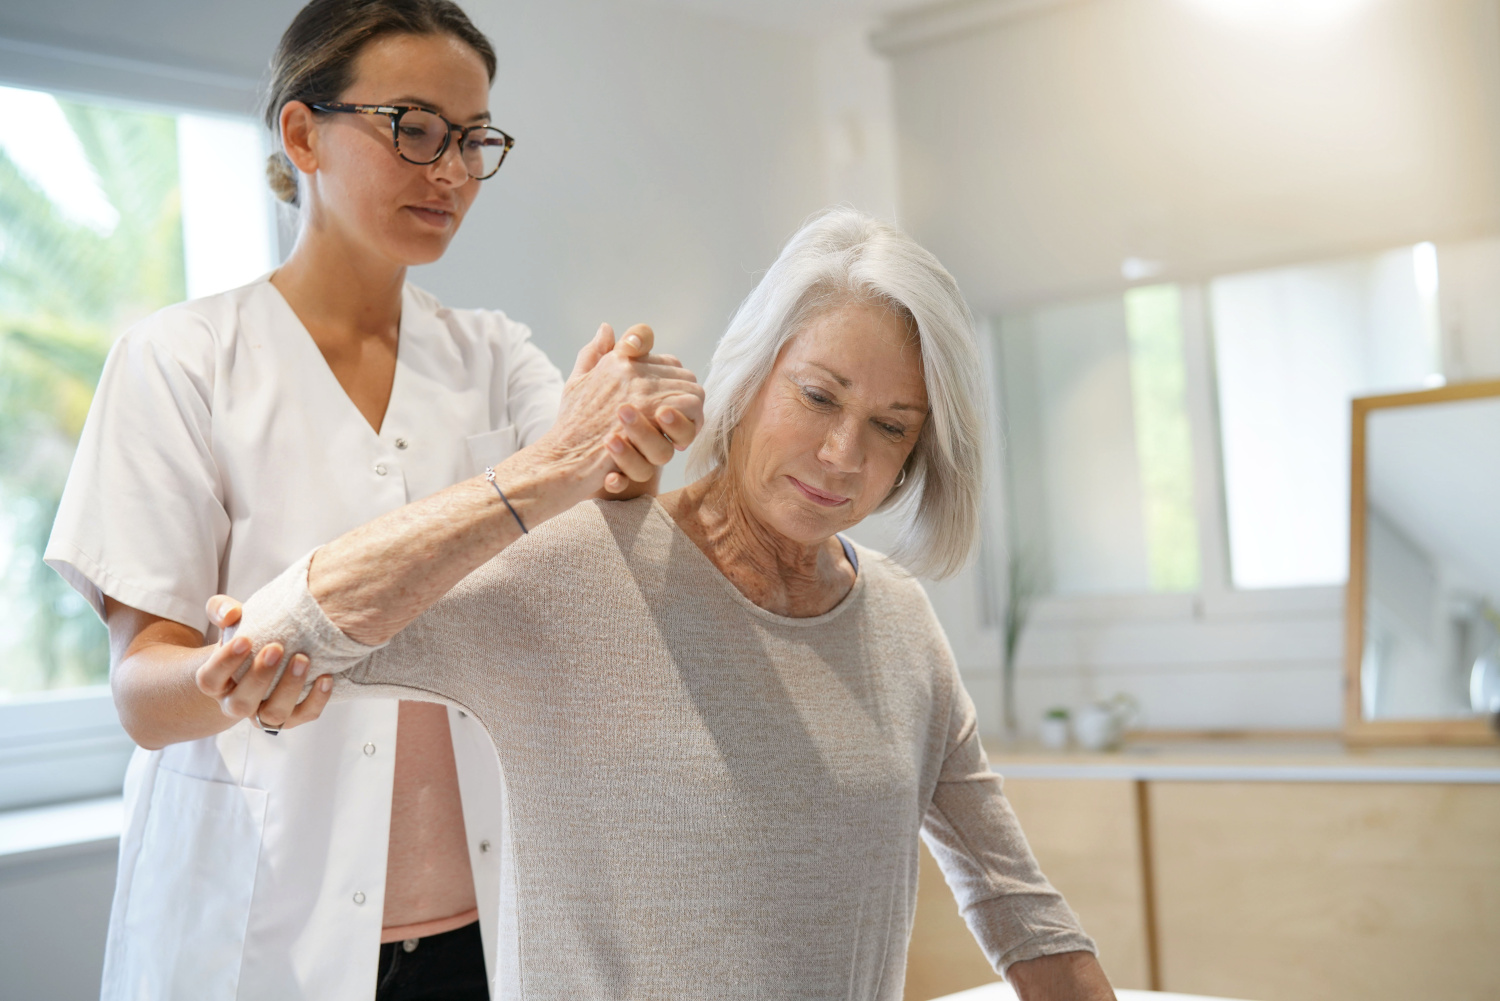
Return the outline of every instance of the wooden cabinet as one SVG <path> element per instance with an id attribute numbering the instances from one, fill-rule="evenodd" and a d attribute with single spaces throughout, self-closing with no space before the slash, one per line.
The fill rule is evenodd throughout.
<path id="1" fill-rule="evenodd" d="M 1500 786 L 1439 784 L 1205 783 L 1150 783 L 1149 788 L 1161 979 L 1164 990 L 1285 1001 L 1322 1001 L 1326 999 L 1488 1001 L 1500 998 Z"/>
<path id="2" fill-rule="evenodd" d="M 1500 999 L 1500 784 L 1443 783 L 1011 778 L 1005 788 L 1045 873 L 1068 899 L 1100 947 L 1101 961 L 1116 986 L 1278 1001 L 1449 999 L 1459 1001 Z M 971 938 L 935 863 L 924 850 L 916 920 L 909 956 L 906 999 L 922 1001 L 997 979 Z"/>

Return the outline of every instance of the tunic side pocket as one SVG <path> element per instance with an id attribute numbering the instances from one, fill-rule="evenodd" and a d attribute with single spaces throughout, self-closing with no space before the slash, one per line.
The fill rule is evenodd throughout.
<path id="1" fill-rule="evenodd" d="M 130 996 L 166 1001 L 233 1001 L 237 995 L 244 944 L 263 835 L 267 800 L 265 791 L 158 769 L 126 910 L 124 942 L 129 943 L 120 982 Z"/>

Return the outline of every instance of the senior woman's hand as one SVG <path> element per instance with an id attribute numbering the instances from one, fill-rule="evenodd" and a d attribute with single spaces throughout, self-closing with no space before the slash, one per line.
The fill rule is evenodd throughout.
<path id="1" fill-rule="evenodd" d="M 1096 957 L 1088 952 L 1067 952 L 1013 963 L 1004 974 L 1023 1001 L 1116 1001 L 1116 996 Z"/>
<path id="2" fill-rule="evenodd" d="M 605 466 L 604 489 L 610 495 L 622 498 L 648 490 L 674 453 L 690 446 L 702 421 L 704 394 L 694 375 L 675 356 L 651 354 L 655 332 L 644 323 L 631 327 L 617 343 L 611 325 L 602 323 L 594 338 L 580 350 L 572 373 L 567 381 L 557 423 L 544 441 L 564 454 L 576 456 L 602 445 L 605 453 L 596 453 Z"/>

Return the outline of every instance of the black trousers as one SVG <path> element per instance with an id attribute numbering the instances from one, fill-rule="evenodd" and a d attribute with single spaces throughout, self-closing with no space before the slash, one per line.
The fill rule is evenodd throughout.
<path id="1" fill-rule="evenodd" d="M 489 1001 L 489 996 L 479 922 L 475 921 L 465 927 L 425 938 L 382 944 L 380 951 L 376 1001 Z"/>

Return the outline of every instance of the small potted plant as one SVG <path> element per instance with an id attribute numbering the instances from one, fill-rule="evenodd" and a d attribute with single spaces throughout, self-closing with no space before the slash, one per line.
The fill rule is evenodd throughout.
<path id="1" fill-rule="evenodd" d="M 1045 712 L 1040 724 L 1039 737 L 1043 746 L 1051 750 L 1063 750 L 1068 746 L 1070 737 L 1070 714 L 1068 709 L 1061 707 L 1053 707 Z"/>

